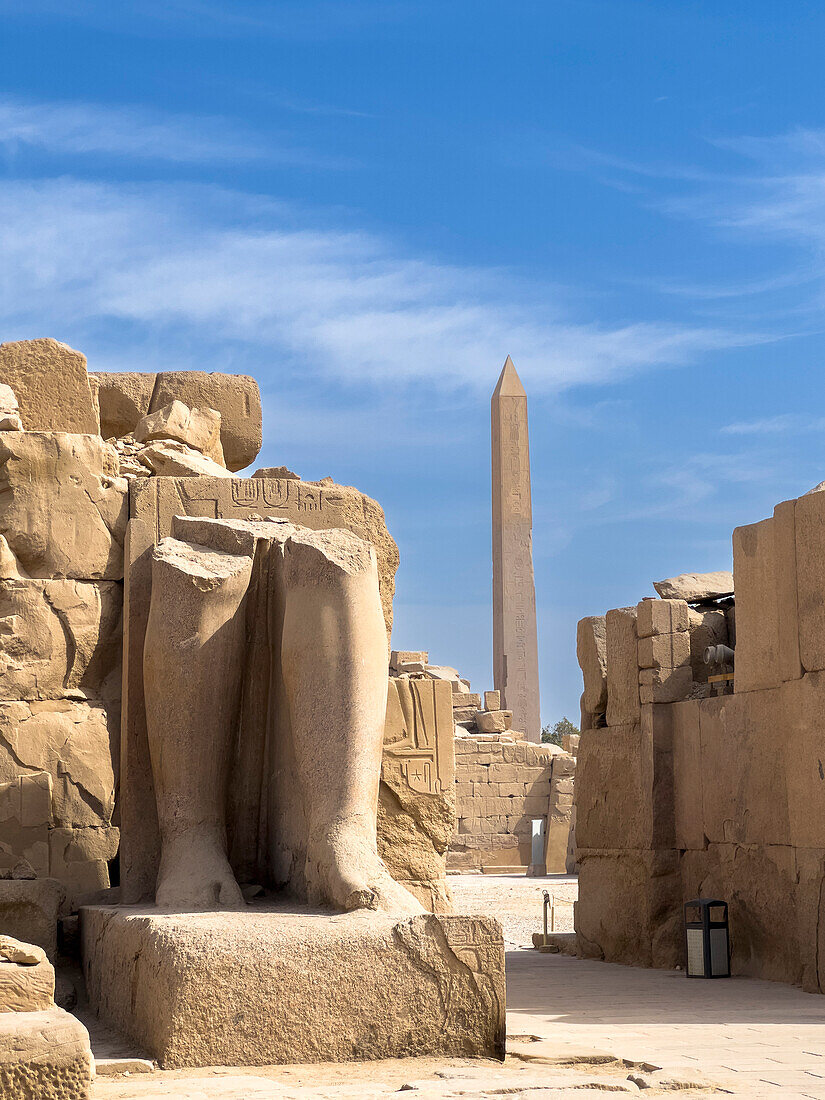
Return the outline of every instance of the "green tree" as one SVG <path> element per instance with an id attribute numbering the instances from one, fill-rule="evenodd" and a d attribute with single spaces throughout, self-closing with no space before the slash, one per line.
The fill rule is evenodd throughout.
<path id="1" fill-rule="evenodd" d="M 552 726 L 548 725 L 543 727 L 541 738 L 542 742 L 554 744 L 560 747 L 562 746 L 562 739 L 564 735 L 578 735 L 580 731 L 567 717 L 563 717 Z"/>

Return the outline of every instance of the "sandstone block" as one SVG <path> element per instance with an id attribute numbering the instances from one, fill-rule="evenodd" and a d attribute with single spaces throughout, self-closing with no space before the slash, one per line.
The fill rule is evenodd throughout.
<path id="1" fill-rule="evenodd" d="M 582 672 L 584 683 L 584 706 L 589 714 L 604 714 L 607 704 L 607 680 L 606 621 L 604 616 L 590 616 L 579 621 L 577 628 L 577 659 Z"/>
<path id="2" fill-rule="evenodd" d="M 734 574 L 736 585 L 736 613 L 737 635 L 735 671 L 735 691 L 741 692 L 774 687 L 780 682 L 779 663 L 779 637 L 777 595 L 777 576 L 774 535 L 774 520 L 771 518 L 758 523 L 736 528 L 733 533 Z"/>
<path id="3" fill-rule="evenodd" d="M 122 372 L 101 372 L 89 376 L 97 381 L 100 418 L 100 430 L 104 439 L 119 438 L 133 434 L 138 422 L 147 415 L 156 379 L 156 373 Z"/>
<path id="4" fill-rule="evenodd" d="M 149 442 L 155 440 L 176 440 L 200 452 L 221 466 L 225 466 L 220 437 L 221 419 L 220 413 L 213 409 L 205 408 L 191 409 L 180 401 L 174 399 L 169 405 L 157 409 L 140 420 L 134 430 L 134 439 L 139 442 Z"/>
<path id="5" fill-rule="evenodd" d="M 581 742 L 576 774 L 577 843 L 584 848 L 638 849 L 650 847 L 653 829 L 652 814 L 653 753 L 651 737 L 644 737 L 639 722 L 589 731 Z"/>
<path id="6" fill-rule="evenodd" d="M 801 659 L 798 598 L 799 592 L 797 560 L 796 519 L 796 501 L 791 500 L 777 504 L 774 510 L 774 542 L 776 569 L 778 652 L 779 675 L 782 682 L 797 679 L 803 674 Z"/>
<path id="7" fill-rule="evenodd" d="M 687 698 L 693 687 L 693 670 L 688 664 L 678 668 L 648 668 L 640 670 L 640 702 L 644 704 L 673 703 Z"/>
<path id="8" fill-rule="evenodd" d="M 607 698 L 607 725 L 613 726 L 635 721 L 639 715 L 638 662 L 635 608 L 609 610 L 606 616 Z"/>
<path id="9" fill-rule="evenodd" d="M 475 724 L 476 714 L 478 713 L 476 705 L 467 707 L 456 707 L 453 711 L 453 718 L 456 723 L 470 723 Z"/>
<path id="10" fill-rule="evenodd" d="M 218 477 L 233 478 L 233 474 L 221 464 L 187 444 L 173 440 L 161 440 L 150 444 L 138 452 L 137 459 L 157 476 L 168 477 Z"/>
<path id="11" fill-rule="evenodd" d="M 12 389 L 4 383 L 0 383 L 0 430 L 7 431 L 24 431 L 21 418 L 20 418 L 18 401 Z"/>
<path id="12" fill-rule="evenodd" d="M 452 691 L 452 704 L 454 708 L 470 708 L 479 709 L 481 705 L 481 698 L 479 694 L 466 692 L 458 692 Z"/>
<path id="13" fill-rule="evenodd" d="M 501 709 L 501 692 L 496 690 L 492 691 L 484 691 L 484 709 L 488 711 L 496 711 Z"/>
<path id="14" fill-rule="evenodd" d="M 68 694 L 99 695 L 107 678 L 115 671 L 119 677 L 121 654 L 122 587 L 114 581 L 92 582 L 73 580 L 0 579 L 0 700 L 31 700 L 60 698 Z"/>
<path id="15" fill-rule="evenodd" d="M 49 772 L 52 783 L 52 808 L 56 824 L 60 826 L 104 826 L 110 824 L 114 803 L 113 745 L 118 731 L 109 729 L 106 712 L 102 706 L 64 699 L 38 702 L 0 702 L 0 782 L 9 782 L 24 772 Z"/>
<path id="16" fill-rule="evenodd" d="M 0 344 L 0 381 L 12 389 L 18 401 L 24 429 L 30 431 L 99 434 L 100 428 L 87 375 L 86 359 L 82 354 L 55 340 L 46 338 Z"/>
<path id="17" fill-rule="evenodd" d="M 734 575 L 727 571 L 718 571 L 704 574 L 688 573 L 656 582 L 652 585 L 660 597 L 664 599 L 683 600 L 689 603 L 716 599 L 734 594 Z"/>
<path id="18" fill-rule="evenodd" d="M 688 664 L 690 659 L 690 640 L 687 632 L 662 634 L 641 638 L 638 643 L 638 664 L 641 669 L 674 669 Z"/>
<path id="19" fill-rule="evenodd" d="M 496 921 L 483 918 L 419 916 L 399 921 L 380 913 L 341 914 L 331 921 L 327 913 L 281 910 L 170 915 L 151 910 L 126 912 L 99 907 L 82 910 L 81 919 L 85 973 L 91 1006 L 168 1068 L 185 1066 L 250 1065 L 344 1061 L 429 1054 L 504 1057 L 504 955 L 501 929 Z"/>
<path id="20" fill-rule="evenodd" d="M 74 909 L 78 900 L 108 888 L 110 884 L 108 862 L 117 854 L 119 830 L 115 828 L 89 828 L 55 828 L 49 831 L 50 873 L 65 889 L 70 909 Z"/>
<path id="21" fill-rule="evenodd" d="M 153 412 L 177 400 L 192 408 L 211 408 L 221 413 L 221 442 L 227 469 L 237 472 L 252 463 L 260 450 L 262 441 L 262 414 L 259 388 L 254 379 L 248 376 L 194 371 L 175 372 L 161 372 L 157 376 L 149 411 Z"/>
<path id="22" fill-rule="evenodd" d="M 49 872 L 48 843 L 51 820 L 51 776 L 44 771 L 30 775 L 21 775 L 9 781 L 0 783 L 0 872 L 11 873 L 21 860 L 26 861 L 36 876 L 47 876 Z"/>
<path id="23" fill-rule="evenodd" d="M 425 651 L 391 651 L 390 667 L 397 671 L 400 664 L 404 664 L 415 663 L 423 665 L 428 665 L 429 654 Z"/>
<path id="24" fill-rule="evenodd" d="M 797 499 L 795 508 L 796 567 L 798 590 L 798 628 L 801 665 L 808 672 L 825 668 L 825 593 L 822 580 L 825 567 L 825 493 L 820 492 Z M 738 646 L 745 626 L 737 613 L 737 678 L 739 657 Z M 793 628 L 788 624 L 788 634 Z"/>
<path id="25" fill-rule="evenodd" d="M 0 1012 L 34 1012 L 47 1010 L 54 1007 L 55 976 L 54 969 L 47 959 L 45 951 L 39 946 L 23 943 L 7 935 L 0 935 Z"/>
<path id="26" fill-rule="evenodd" d="M 57 945 L 57 917 L 64 895 L 62 885 L 53 878 L 40 878 L 33 880 L 0 880 L 0 929 L 7 935 L 42 948 L 51 960 L 55 957 Z"/>
<path id="27" fill-rule="evenodd" d="M 93 1075 L 93 1063 L 87 1031 L 77 1018 L 54 1006 L 45 1012 L 0 1012 L 0 1095 L 7 1100 L 89 1100 Z"/>
<path id="28" fill-rule="evenodd" d="M 476 713 L 476 725 L 480 732 L 485 733 L 497 733 L 504 732 L 512 728 L 513 716 L 512 711 L 487 711 Z"/>
<path id="29" fill-rule="evenodd" d="M 24 576 L 44 578 L 59 577 L 118 580 L 123 578 L 123 545 L 128 509 L 126 480 L 117 477 L 119 466 L 116 451 L 96 436 L 31 431 L 0 433 L 0 529 Z"/>
<path id="30" fill-rule="evenodd" d="M 684 600 L 660 599 L 648 598 L 640 602 L 637 606 L 637 627 L 638 637 L 642 639 L 661 634 L 668 634 L 686 631 L 688 627 L 688 606 Z"/>
<path id="31" fill-rule="evenodd" d="M 700 704 L 694 700 L 677 704 L 673 709 L 673 776 L 675 843 L 678 849 L 703 849 L 706 841 L 703 822 L 703 774 L 700 729 Z M 709 782 L 714 782 L 714 777 L 708 776 Z"/>

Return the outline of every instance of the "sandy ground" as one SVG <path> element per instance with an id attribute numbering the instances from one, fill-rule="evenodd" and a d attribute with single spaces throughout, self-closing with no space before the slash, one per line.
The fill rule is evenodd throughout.
<path id="1" fill-rule="evenodd" d="M 555 932 L 573 932 L 573 904 L 577 898 L 578 881 L 575 876 L 550 876 L 539 878 L 529 878 L 525 875 L 450 875 L 448 879 L 456 911 L 463 914 L 481 913 L 496 917 L 502 924 L 506 948 L 532 948 L 532 934 L 543 930 L 543 894 L 547 891 L 553 900 Z"/>

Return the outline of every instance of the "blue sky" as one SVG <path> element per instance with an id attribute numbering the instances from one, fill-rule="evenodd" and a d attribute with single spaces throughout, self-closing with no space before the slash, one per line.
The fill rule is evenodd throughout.
<path id="1" fill-rule="evenodd" d="M 651 594 L 650 581 L 679 572 L 730 567 L 730 531 L 825 478 L 825 386 L 822 369 L 825 220 L 825 101 L 821 77 L 825 16 L 822 4 L 660 0 L 259 2 L 0 0 L 4 65 L 0 83 L 0 338 L 55 336 L 86 352 L 91 369 L 212 369 L 252 373 L 265 395 L 265 445 L 259 461 L 356 485 L 381 501 L 401 552 L 394 641 L 398 648 L 430 648 L 431 660 L 458 666 L 479 691 L 491 685 L 489 398 L 506 355 L 511 353 L 530 396 L 535 556 L 544 721 L 578 714 L 575 621 Z"/>

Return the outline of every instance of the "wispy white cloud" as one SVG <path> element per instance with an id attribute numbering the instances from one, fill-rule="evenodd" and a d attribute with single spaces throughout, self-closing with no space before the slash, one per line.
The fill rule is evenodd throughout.
<path id="1" fill-rule="evenodd" d="M 34 148 L 55 156 L 78 155 L 102 155 L 178 163 L 255 161 L 296 165 L 333 167 L 332 161 L 287 144 L 279 144 L 228 119 L 205 116 L 172 115 L 140 108 L 77 102 L 54 102 L 30 103 L 0 98 L 0 144 L 8 156 L 27 148 Z"/>
<path id="2" fill-rule="evenodd" d="M 811 432 L 825 432 L 825 418 L 809 417 L 798 414 L 780 414 L 775 416 L 751 421 L 741 421 L 731 423 L 720 428 L 723 434 L 743 436 L 747 435 L 764 436 L 778 435 L 790 433 L 799 434 Z"/>
<path id="3" fill-rule="evenodd" d="M 130 325 L 131 342 L 162 349 L 162 355 L 202 355 L 207 348 L 213 364 L 244 355 L 353 383 L 392 385 L 421 381 L 439 388 L 489 384 L 491 367 L 510 353 L 534 391 L 556 392 L 579 384 L 616 381 L 646 370 L 687 362 L 708 350 L 755 342 L 759 336 L 677 324 L 636 322 L 610 327 L 567 318 L 549 294 L 542 303 L 510 273 L 445 265 L 428 258 L 411 257 L 390 242 L 366 234 L 294 227 L 295 215 L 274 203 L 207 188 L 101 185 L 64 180 L 0 183 L 0 219 L 5 228 L 0 241 L 0 317 L 4 332 L 22 336 L 78 330 L 98 334 L 114 321 Z"/>

